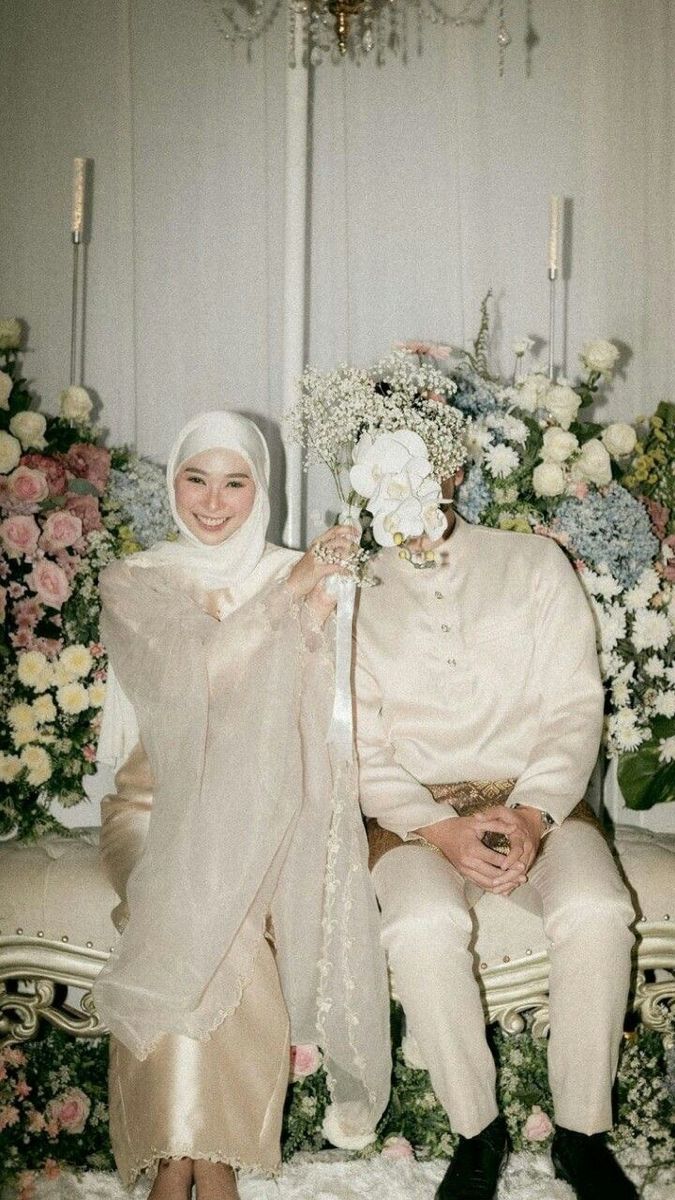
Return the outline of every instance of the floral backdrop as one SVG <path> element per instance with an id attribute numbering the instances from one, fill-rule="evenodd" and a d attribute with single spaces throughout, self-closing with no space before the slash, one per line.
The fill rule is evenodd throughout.
<path id="1" fill-rule="evenodd" d="M 468 521 L 555 538 L 573 561 L 595 614 L 606 695 L 605 746 L 619 762 L 619 780 L 628 805 L 645 808 L 675 798 L 675 407 L 664 402 L 635 428 L 621 423 L 603 425 L 590 418 L 616 366 L 618 351 L 609 341 L 590 342 L 582 349 L 580 378 L 552 382 L 529 362 L 529 342 L 516 343 L 512 379 L 492 377 L 487 358 L 487 305 L 471 352 L 421 342 L 401 344 L 393 360 L 368 372 L 371 381 L 406 380 L 411 403 L 419 410 L 419 387 L 435 380 L 423 403 L 447 401 L 464 417 L 468 461 L 456 505 Z M 171 534 L 162 470 L 128 451 L 101 446 L 87 391 L 70 387 L 60 395 L 58 416 L 41 415 L 20 370 L 21 325 L 13 319 L 0 321 L 0 586 L 2 678 L 0 695 L 0 835 L 32 838 L 58 825 L 49 808 L 53 797 L 73 806 L 81 801 L 84 776 L 92 774 L 105 684 L 105 656 L 98 638 L 98 572 L 107 562 Z M 0 1179 L 18 1176 L 20 1200 L 30 1200 L 39 1173 L 55 1176 L 65 1167 L 111 1168 L 106 1101 L 107 1046 L 103 1039 L 86 1042 L 49 1029 L 31 1043 L 0 1049 Z M 647 1170 L 669 1160 L 675 1077 L 674 1037 L 640 1029 L 624 1041 L 618 1084 L 619 1120 L 614 1135 L 618 1148 Z M 449 1154 L 453 1136 L 394 1006 L 395 1079 L 392 1099 L 370 1152 L 397 1157 Z M 548 1144 L 552 1106 L 546 1080 L 545 1045 L 527 1033 L 509 1038 L 494 1032 L 501 1100 L 515 1146 Z M 319 1049 L 294 1047 L 284 1138 L 285 1153 L 322 1147 L 329 1115 Z M 339 376 L 345 412 L 350 408 L 349 373 L 308 374 L 306 402 L 320 404 Z"/>

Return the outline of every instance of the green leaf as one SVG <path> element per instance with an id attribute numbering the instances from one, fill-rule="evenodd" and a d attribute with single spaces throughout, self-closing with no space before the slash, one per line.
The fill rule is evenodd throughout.
<path id="1" fill-rule="evenodd" d="M 77 478 L 71 480 L 69 483 L 69 491 L 76 494 L 83 495 L 87 494 L 96 496 L 100 495 L 97 489 L 90 481 L 83 479 Z"/>
<path id="2" fill-rule="evenodd" d="M 675 735 L 675 718 L 657 718 L 652 724 L 652 738 L 635 751 L 621 756 L 619 760 L 617 777 L 622 794 L 628 807 L 639 811 L 648 809 L 657 804 L 675 801 L 675 762 L 663 763 L 659 762 L 659 745 L 661 740 Z"/>

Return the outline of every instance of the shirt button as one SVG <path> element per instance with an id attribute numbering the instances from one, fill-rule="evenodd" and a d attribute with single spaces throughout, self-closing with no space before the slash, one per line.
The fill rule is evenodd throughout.
<path id="1" fill-rule="evenodd" d="M 441 630 L 445 633 L 449 632 L 450 628 L 448 624 L 442 624 L 441 626 Z"/>
<path id="2" fill-rule="evenodd" d="M 436 599 L 443 599 L 443 593 L 437 590 L 436 590 L 434 594 Z"/>
<path id="3" fill-rule="evenodd" d="M 452 667 L 456 666 L 456 659 L 450 657 L 447 661 L 448 665 L 452 666 Z"/>

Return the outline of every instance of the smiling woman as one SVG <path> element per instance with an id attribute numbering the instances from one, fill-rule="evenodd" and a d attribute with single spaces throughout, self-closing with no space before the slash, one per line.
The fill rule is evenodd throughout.
<path id="1" fill-rule="evenodd" d="M 225 540 L 241 527 L 252 511 L 256 490 L 249 465 L 243 457 L 235 452 L 220 448 L 214 448 L 195 455 L 181 466 L 175 479 L 175 500 L 177 512 L 189 530 L 207 545 L 215 545 Z"/>
<path id="2" fill-rule="evenodd" d="M 366 866 L 366 848 L 352 774 L 333 772 L 325 749 L 333 690 L 332 661 L 320 628 L 334 602 L 319 594 L 323 577 L 342 568 L 265 542 L 270 513 L 268 449 L 257 427 L 236 413 L 210 412 L 190 422 L 178 437 L 167 464 L 167 486 L 179 538 L 112 565 L 102 575 L 102 633 L 111 663 L 99 757 L 117 767 L 116 794 L 103 801 L 102 856 L 121 902 L 113 915 L 123 934 L 120 947 L 95 984 L 96 1007 L 111 1033 L 110 1136 L 120 1174 L 127 1185 L 145 1168 L 157 1169 L 150 1200 L 187 1200 L 194 1181 L 198 1200 L 237 1197 L 233 1168 L 242 1166 L 274 1171 L 279 1163 L 279 1132 L 289 1069 L 289 1020 L 294 1044 L 321 1044 L 335 1099 L 350 1115 L 346 1135 L 369 1139 L 386 1100 L 389 1072 L 386 976 L 376 930 L 377 913 Z M 317 540 L 344 559 L 353 545 L 354 531 L 336 527 Z M 331 919 L 333 889 L 344 899 L 346 915 Z"/>

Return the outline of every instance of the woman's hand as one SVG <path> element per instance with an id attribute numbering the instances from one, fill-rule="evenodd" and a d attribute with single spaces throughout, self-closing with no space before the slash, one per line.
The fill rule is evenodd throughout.
<path id="1" fill-rule="evenodd" d="M 294 566 L 286 582 L 298 600 L 304 599 L 312 610 L 317 619 L 323 624 L 335 606 L 335 598 L 327 594 L 323 586 L 324 580 L 333 574 L 348 575 L 348 561 L 357 545 L 360 537 L 359 531 L 354 526 L 340 525 L 327 530 L 314 540 L 303 556 Z M 335 561 L 326 561 L 316 553 L 317 547 L 323 547 Z"/>

